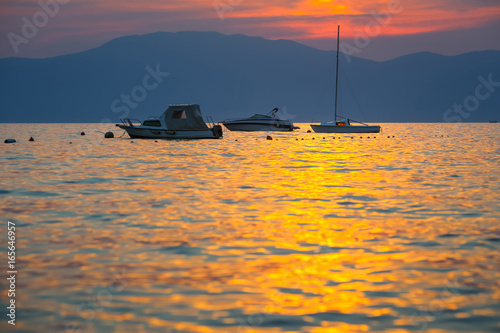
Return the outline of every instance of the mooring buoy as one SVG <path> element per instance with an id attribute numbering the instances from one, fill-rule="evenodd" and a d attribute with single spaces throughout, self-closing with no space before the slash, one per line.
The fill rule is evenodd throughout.
<path id="1" fill-rule="evenodd" d="M 17 141 L 14 139 L 7 139 L 3 142 L 6 143 L 14 143 Z"/>
<path id="2" fill-rule="evenodd" d="M 107 138 L 114 138 L 114 133 L 110 131 L 109 131 L 105 133 L 104 137 Z"/>

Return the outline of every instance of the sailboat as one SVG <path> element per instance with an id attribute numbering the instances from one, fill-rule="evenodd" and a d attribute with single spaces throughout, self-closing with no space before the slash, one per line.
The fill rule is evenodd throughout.
<path id="1" fill-rule="evenodd" d="M 340 25 L 338 26 L 337 47 L 336 76 L 335 95 L 335 117 L 333 121 L 322 123 L 319 125 L 310 125 L 316 133 L 379 133 L 381 128 L 380 126 L 376 125 L 368 125 L 358 121 L 356 121 L 337 115 L 338 76 L 339 70 L 339 45 L 340 29 Z M 352 125 L 351 122 L 356 123 L 360 125 Z"/>

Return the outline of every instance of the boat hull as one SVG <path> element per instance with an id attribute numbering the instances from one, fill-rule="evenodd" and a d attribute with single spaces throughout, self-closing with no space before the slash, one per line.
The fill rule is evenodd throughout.
<path id="1" fill-rule="evenodd" d="M 244 122 L 224 122 L 222 123 L 229 131 L 293 131 L 294 127 L 293 124 L 276 123 L 254 122 L 256 123 Z"/>
<path id="2" fill-rule="evenodd" d="M 380 126 L 376 125 L 370 126 L 343 125 L 345 126 L 329 125 L 311 125 L 311 128 L 317 133 L 380 133 Z"/>
<path id="3" fill-rule="evenodd" d="M 217 139 L 222 137 L 222 133 L 215 133 L 218 132 L 211 129 L 203 130 L 170 130 L 159 128 L 149 128 L 133 127 L 119 124 L 121 125 L 116 125 L 125 130 L 131 138 L 165 139 Z"/>

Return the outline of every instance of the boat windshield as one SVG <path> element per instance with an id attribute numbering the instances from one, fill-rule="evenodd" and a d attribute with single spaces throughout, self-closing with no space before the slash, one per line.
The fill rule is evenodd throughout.
<path id="1" fill-rule="evenodd" d="M 254 114 L 254 115 L 249 118 L 271 118 L 270 116 L 259 114 Z"/>
<path id="2" fill-rule="evenodd" d="M 146 120 L 143 122 L 143 126 L 162 127 L 161 126 L 161 122 L 158 120 Z"/>

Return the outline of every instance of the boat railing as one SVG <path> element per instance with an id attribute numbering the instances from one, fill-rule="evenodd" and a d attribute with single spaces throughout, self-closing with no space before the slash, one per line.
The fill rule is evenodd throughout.
<path id="1" fill-rule="evenodd" d="M 132 127 L 136 126 L 140 126 L 142 122 L 141 121 L 137 119 L 126 118 L 122 118 L 119 120 L 123 123 L 121 124 Z"/>
<path id="2" fill-rule="evenodd" d="M 209 126 L 210 127 L 214 127 L 216 124 L 212 117 L 213 116 L 206 116 L 206 120 Z"/>
<path id="3" fill-rule="evenodd" d="M 337 118 L 341 119 L 345 119 L 344 120 L 349 126 L 351 122 L 352 122 L 360 124 L 367 126 L 371 126 L 367 124 L 360 121 L 359 121 L 349 118 L 343 116 L 337 115 Z"/>
<path id="4" fill-rule="evenodd" d="M 277 112 L 278 114 L 279 110 L 278 108 L 275 108 L 266 115 L 269 116 L 273 118 L 277 118 L 278 120 Z"/>

